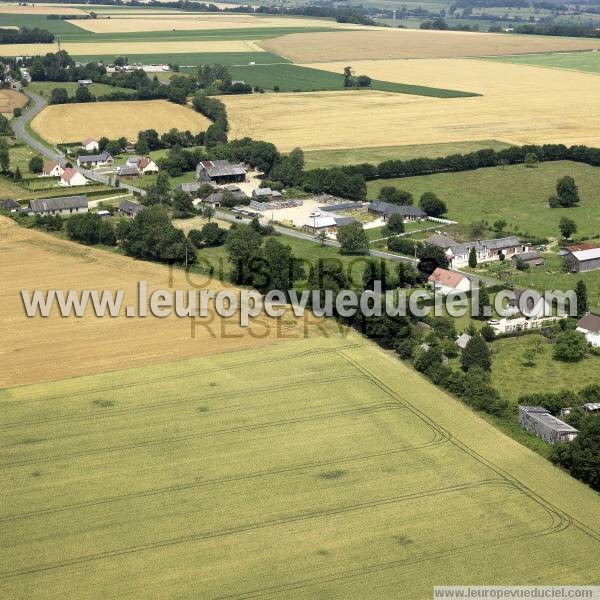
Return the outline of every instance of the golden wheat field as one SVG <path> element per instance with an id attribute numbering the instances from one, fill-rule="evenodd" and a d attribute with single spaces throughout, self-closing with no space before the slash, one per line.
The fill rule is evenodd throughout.
<path id="1" fill-rule="evenodd" d="M 96 55 L 101 56 L 112 55 L 116 56 L 124 54 L 152 54 L 163 53 L 168 60 L 167 54 L 195 52 L 202 53 L 243 52 L 260 52 L 265 51 L 257 45 L 255 41 L 244 40 L 197 41 L 162 42 L 86 42 L 61 43 L 61 48 L 67 51 L 72 55 Z M 1 47 L 3 56 L 38 55 L 57 51 L 56 44 L 12 44 Z"/>
<path id="2" fill-rule="evenodd" d="M 484 61 L 468 60 L 409 60 L 403 61 L 370 61 L 352 64 L 356 72 L 365 73 L 374 77 L 436 87 L 451 87 L 484 93 L 478 97 L 444 99 L 370 91 L 347 91 L 224 98 L 228 111 L 233 137 L 249 136 L 270 141 L 284 151 L 299 146 L 305 149 L 318 149 L 420 144 L 494 139 L 515 144 L 535 143 L 600 144 L 600 105 L 594 99 L 600 88 L 600 75 L 565 72 L 513 65 L 498 69 Z M 332 65 L 331 70 L 339 70 L 339 65 Z"/>
<path id="3" fill-rule="evenodd" d="M 70 21 L 74 25 L 94 33 L 116 33 L 154 31 L 185 30 L 246 29 L 268 27 L 343 27 L 334 22 L 322 19 L 275 17 L 262 17 L 243 15 L 182 15 L 174 18 L 170 16 L 161 18 L 139 18 L 131 17 L 123 18 L 97 19 Z M 348 26 L 352 28 L 361 26 Z"/>
<path id="4" fill-rule="evenodd" d="M 134 140 L 140 130 L 152 128 L 161 133 L 173 128 L 191 131 L 195 133 L 206 129 L 211 123 L 207 118 L 190 108 L 174 104 L 164 100 L 155 100 L 151 101 L 133 101 L 53 105 L 47 107 L 33 119 L 31 128 L 43 138 L 52 143 L 76 142 L 89 137 L 103 137 L 116 138 L 124 136 Z"/>
<path id="5" fill-rule="evenodd" d="M 551 37 L 510 35 L 451 31 L 432 31 L 401 29 L 389 29 L 378 31 L 355 31 L 323 32 L 291 34 L 261 41 L 260 45 L 266 50 L 287 58 L 295 62 L 324 62 L 353 60 L 479 56 L 593 49 L 600 47 L 600 40 Z"/>
<path id="6" fill-rule="evenodd" d="M 35 5 L 21 6 L 14 4 L 7 4 L 3 3 L 0 7 L 0 13 L 5 14 L 20 14 L 43 15 L 86 15 L 86 12 L 76 7 L 49 5 Z"/>
<path id="7" fill-rule="evenodd" d="M 5 113 L 12 113 L 14 108 L 21 108 L 25 106 L 27 102 L 27 97 L 23 94 L 14 90 L 4 89 L 0 91 L 0 112 Z"/>
<path id="8" fill-rule="evenodd" d="M 158 318 L 150 316 L 143 318 L 99 318 L 89 315 L 79 318 L 62 318 L 54 314 L 47 318 L 27 318 L 21 302 L 20 290 L 51 289 L 69 290 L 96 289 L 125 290 L 125 304 L 136 301 L 138 280 L 147 280 L 149 290 L 174 288 L 184 290 L 200 286 L 216 290 L 222 289 L 224 284 L 201 275 L 190 275 L 187 279 L 183 271 L 148 262 L 138 261 L 120 255 L 58 239 L 44 233 L 19 227 L 6 217 L 0 217 L 0 268 L 3 278 L 0 294 L 0 328 L 3 334 L 0 349 L 0 387 L 71 377 L 163 362 L 176 359 L 268 345 L 280 340 L 300 339 L 305 333 L 305 324 L 285 317 L 277 324 L 264 315 L 252 321 L 250 327 L 245 329 L 236 324 L 236 318 L 223 320 L 215 316 L 197 322 L 193 328 L 190 318 Z M 311 318 L 306 325 L 307 335 L 316 334 L 315 319 Z"/>

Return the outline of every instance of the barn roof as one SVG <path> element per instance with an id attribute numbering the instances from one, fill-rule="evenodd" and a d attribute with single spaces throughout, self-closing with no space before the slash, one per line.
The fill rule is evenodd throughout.
<path id="1" fill-rule="evenodd" d="M 144 206 L 129 200 L 125 200 L 120 204 L 119 209 L 120 211 L 131 215 L 136 215 L 144 209 Z"/>
<path id="2" fill-rule="evenodd" d="M 31 200 L 29 202 L 29 210 L 32 212 L 44 212 L 56 210 L 66 210 L 76 208 L 85 208 L 88 204 L 87 197 L 84 195 L 79 195 L 77 196 L 59 197 L 55 198 Z"/>
<path id="3" fill-rule="evenodd" d="M 198 168 L 204 168 L 210 177 L 215 177 L 232 176 L 245 175 L 246 171 L 244 167 L 241 163 L 237 164 L 233 164 L 226 160 L 220 160 L 212 161 L 206 160 L 199 163 Z"/>
<path id="4" fill-rule="evenodd" d="M 600 333 L 600 316 L 595 315 L 590 313 L 586 315 L 577 322 L 577 327 L 591 332 Z"/>

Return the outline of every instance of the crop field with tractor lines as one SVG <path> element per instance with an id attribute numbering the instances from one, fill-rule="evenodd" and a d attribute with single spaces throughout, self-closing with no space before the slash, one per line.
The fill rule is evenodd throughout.
<path id="1" fill-rule="evenodd" d="M 3 390 L 1 406 L 5 448 L 0 470 L 6 495 L 0 514 L 4 532 L 0 586 L 5 594 L 41 598 L 89 595 L 101 585 L 105 595 L 143 598 L 149 586 L 161 589 L 161 597 L 245 598 L 270 594 L 308 598 L 327 589 L 329 597 L 387 598 L 400 588 L 412 598 L 425 597 L 434 584 L 478 581 L 535 583 L 547 578 L 556 583 L 592 582 L 600 576 L 598 520 L 593 493 L 506 437 L 394 359 L 352 334 L 345 338 L 290 342 L 256 352 L 242 351 L 136 369 Z"/>

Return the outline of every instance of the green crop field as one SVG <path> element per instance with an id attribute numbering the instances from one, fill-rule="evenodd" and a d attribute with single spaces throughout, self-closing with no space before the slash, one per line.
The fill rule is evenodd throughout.
<path id="1" fill-rule="evenodd" d="M 600 213 L 597 200 L 597 190 L 600 183 L 600 169 L 583 164 L 566 161 L 541 163 L 535 168 L 528 168 L 523 165 L 479 169 L 474 171 L 374 181 L 368 183 L 368 198 L 376 198 L 380 187 L 392 185 L 409 191 L 417 198 L 423 193 L 429 191 L 434 192 L 448 204 L 448 217 L 463 225 L 486 219 L 490 225 L 503 218 L 508 224 L 506 229 L 515 233 L 528 233 L 536 236 L 559 237 L 558 224 L 562 216 L 566 216 L 574 220 L 578 226 L 577 236 L 595 236 L 600 234 Z M 574 177 L 582 199 L 579 207 L 567 209 L 550 209 L 547 205 L 548 197 L 554 193 L 557 180 L 566 175 Z"/>
<path id="2" fill-rule="evenodd" d="M 186 71 L 186 67 L 195 67 L 208 64 L 220 64 L 228 66 L 239 65 L 247 65 L 252 62 L 259 64 L 286 63 L 288 60 L 268 52 L 223 52 L 221 53 L 192 53 L 150 54 L 136 54 L 126 53 L 129 63 L 161 64 L 166 62 L 179 65 Z M 114 62 L 117 55 L 78 55 L 72 57 L 82 63 L 103 61 L 106 65 Z"/>
<path id="3" fill-rule="evenodd" d="M 457 142 L 433 144 L 360 148 L 323 150 L 305 151 L 305 163 L 307 169 L 332 167 L 364 163 L 377 164 L 386 160 L 404 160 L 423 157 L 434 158 L 456 154 L 464 154 L 487 148 L 498 150 L 510 147 L 510 144 L 494 140 L 484 141 Z"/>
<path id="4" fill-rule="evenodd" d="M 71 34 L 85 35 L 85 30 L 69 23 L 64 19 L 47 19 L 45 15 L 20 14 L 8 13 L 2 13 L 0 8 L 0 27 L 12 26 L 43 29 L 52 33 L 58 33 L 62 35 Z"/>
<path id="5" fill-rule="evenodd" d="M 344 89 L 343 82 L 343 74 L 289 64 L 275 64 L 271 65 L 263 65 L 236 67 L 229 68 L 233 79 L 243 80 L 250 85 L 272 90 L 278 85 L 281 92 L 303 91 L 328 91 Z M 465 92 L 382 81 L 373 80 L 370 88 L 375 90 L 443 98 L 464 97 L 478 95 Z"/>
<path id="6" fill-rule="evenodd" d="M 153 42 L 202 40 L 207 41 L 232 40 L 253 40 L 270 38 L 295 33 L 333 31 L 337 30 L 329 27 L 304 27 L 292 26 L 290 27 L 257 27 L 225 29 L 192 30 L 110 33 L 99 33 L 83 32 L 78 27 L 76 32 L 61 34 L 61 39 L 66 42 L 88 42 L 92 43 L 106 41 L 144 41 Z M 123 54 L 128 53 L 124 47 Z"/>
<path id="7" fill-rule="evenodd" d="M 33 82 L 29 84 L 28 89 L 32 92 L 39 94 L 47 99 L 49 98 L 53 89 L 58 88 L 63 88 L 67 90 L 69 97 L 73 98 L 78 87 L 80 87 L 78 83 L 74 82 L 53 82 L 45 81 L 43 82 Z M 87 87 L 93 96 L 100 96 L 118 92 L 121 93 L 134 94 L 133 90 L 125 88 L 112 86 L 107 84 L 98 83 L 94 83 Z"/>
<path id="8" fill-rule="evenodd" d="M 502 62 L 543 67 L 574 70 L 595 73 L 600 73 L 600 53 L 594 51 L 590 52 L 545 53 L 539 54 L 531 54 L 496 57 L 486 59 Z"/>
<path id="9" fill-rule="evenodd" d="M 353 335 L 281 343 L 262 350 L 222 354 L 156 366 L 2 390 L 0 409 L 4 446 L 0 466 L 3 494 L 0 584 L 4 597 L 42 598 L 89 597 L 148 598 L 148 590 L 162 598 L 248 598 L 266 595 L 284 598 L 394 598 L 430 598 L 434 584 L 526 583 L 593 584 L 600 578 L 600 520 L 597 495 L 503 434 L 392 357 Z"/>

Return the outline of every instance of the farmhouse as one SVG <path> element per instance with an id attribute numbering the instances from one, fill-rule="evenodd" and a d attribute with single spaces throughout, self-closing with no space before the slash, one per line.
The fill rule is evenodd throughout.
<path id="1" fill-rule="evenodd" d="M 43 168 L 40 177 L 59 177 L 63 174 L 64 170 L 62 166 L 56 161 L 48 160 L 43 163 Z"/>
<path id="2" fill-rule="evenodd" d="M 78 166 L 82 166 L 88 168 L 100 166 L 112 166 L 114 163 L 114 158 L 107 152 L 105 151 L 100 154 L 90 155 L 82 155 L 78 156 L 77 161 Z"/>
<path id="3" fill-rule="evenodd" d="M 541 438 L 549 444 L 553 444 L 572 441 L 577 436 L 578 430 L 550 414 L 548 410 L 542 407 L 536 406 L 525 406 L 519 405 L 518 409 L 519 411 L 518 420 L 525 429 Z"/>
<path id="4" fill-rule="evenodd" d="M 150 157 L 136 156 L 132 156 L 127 159 L 126 166 L 135 166 L 138 170 L 138 174 L 147 174 L 156 173 L 159 171 L 159 167 L 156 164 Z"/>
<path id="5" fill-rule="evenodd" d="M 428 282 L 432 285 L 434 292 L 445 295 L 451 292 L 468 292 L 471 288 L 471 283 L 469 278 L 457 272 L 437 267 L 428 278 Z"/>
<path id="6" fill-rule="evenodd" d="M 600 269 L 600 249 L 592 244 L 586 243 L 585 244 L 571 245 L 565 248 L 566 252 L 563 256 L 567 267 L 570 272 L 582 272 Z"/>
<path id="7" fill-rule="evenodd" d="M 392 214 L 400 214 L 405 222 L 410 221 L 417 221 L 425 219 L 427 216 L 425 212 L 420 208 L 409 205 L 397 205 L 381 201 L 373 201 L 368 208 L 368 212 L 382 217 L 385 222 Z"/>
<path id="8" fill-rule="evenodd" d="M 514 254 L 511 258 L 512 265 L 515 266 L 521 263 L 525 263 L 531 266 L 542 266 L 546 263 L 538 252 L 534 250 L 528 251 Z"/>
<path id="9" fill-rule="evenodd" d="M 246 175 L 246 170 L 242 164 L 234 164 L 224 160 L 218 160 L 214 161 L 206 160 L 199 163 L 196 168 L 196 176 L 198 180 L 206 182 L 212 182 L 220 184 L 245 181 Z"/>
<path id="10" fill-rule="evenodd" d="M 135 218 L 139 212 L 141 212 L 145 207 L 129 200 L 124 200 L 120 205 L 118 210 L 120 214 L 125 216 L 129 218 Z"/>
<path id="11" fill-rule="evenodd" d="M 117 177 L 137 177 L 139 174 L 138 167 L 134 165 L 125 165 L 118 168 L 117 173 Z"/>
<path id="12" fill-rule="evenodd" d="M 424 240 L 424 244 L 435 246 L 443 249 L 451 264 L 455 268 L 467 265 L 469 260 L 469 255 L 472 248 L 476 249 L 477 263 L 495 260 L 499 260 L 500 254 L 510 258 L 517 253 L 529 252 L 529 247 L 521 244 L 520 240 L 515 236 L 511 236 L 499 239 L 483 240 L 460 243 L 457 242 L 445 234 L 435 234 Z"/>
<path id="13" fill-rule="evenodd" d="M 0 210 L 11 212 L 15 212 L 21 209 L 21 205 L 16 201 L 12 199 L 0 200 Z"/>
<path id="14" fill-rule="evenodd" d="M 91 138 L 86 138 L 82 143 L 82 148 L 90 152 L 99 151 L 99 145 L 97 141 L 95 139 Z"/>
<path id="15" fill-rule="evenodd" d="M 252 198 L 259 201 L 267 201 L 280 199 L 282 195 L 279 191 L 273 190 L 268 187 L 266 188 L 257 188 L 252 191 Z"/>
<path id="16" fill-rule="evenodd" d="M 27 211 L 29 215 L 64 215 L 76 213 L 84 213 L 88 212 L 88 203 L 86 195 L 73 196 L 44 199 L 30 200 Z"/>
<path id="17" fill-rule="evenodd" d="M 66 187 L 79 186 L 86 185 L 88 181 L 80 172 L 73 168 L 65 168 L 61 176 L 60 185 Z"/>
<path id="18" fill-rule="evenodd" d="M 577 322 L 577 330 L 585 335 L 586 340 L 594 347 L 600 347 L 600 316 L 592 314 L 587 314 Z"/>

